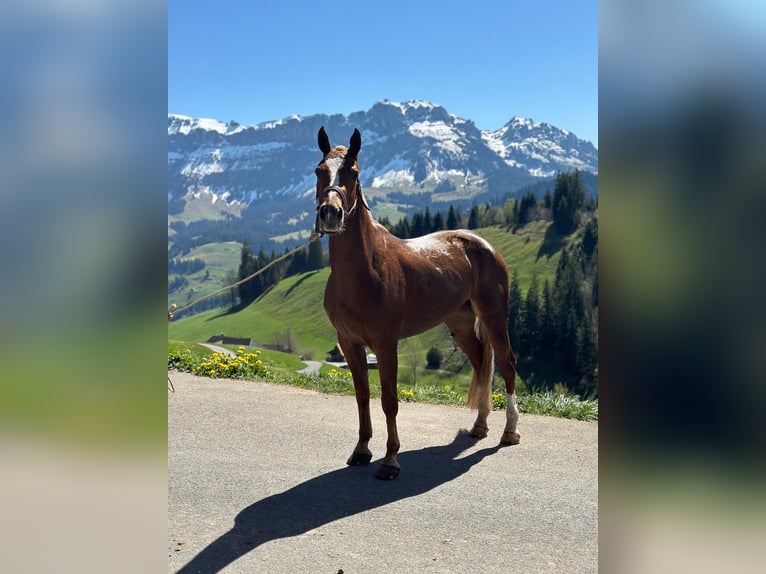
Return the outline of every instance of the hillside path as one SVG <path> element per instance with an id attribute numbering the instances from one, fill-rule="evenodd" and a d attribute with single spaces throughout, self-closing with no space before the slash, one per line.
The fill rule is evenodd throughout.
<path id="1" fill-rule="evenodd" d="M 319 361 L 308 360 L 304 360 L 305 368 L 297 371 L 298 373 L 308 375 L 319 374 L 321 368 L 324 363 Z"/>
<path id="2" fill-rule="evenodd" d="M 231 357 L 237 357 L 236 353 L 230 350 L 220 346 L 208 343 L 199 343 L 199 345 L 203 346 L 211 350 L 220 354 L 227 355 Z"/>
<path id="3" fill-rule="evenodd" d="M 478 441 L 455 431 L 471 425 L 475 414 L 463 408 L 400 402 L 398 425 L 402 448 L 398 457 L 403 470 L 397 480 L 383 483 L 373 477 L 385 448 L 385 424 L 379 399 L 372 400 L 374 462 L 368 467 L 347 467 L 345 461 L 357 439 L 356 399 L 266 383 L 209 379 L 173 372 L 176 393 L 168 395 L 168 551 L 170 572 L 300 572 L 328 574 L 370 572 L 547 572 L 578 573 L 597 572 L 597 424 L 522 414 L 518 425 L 523 441 L 517 446 L 501 447 L 497 444 L 504 425 L 504 412 L 492 412 L 489 417 L 490 437 Z"/>

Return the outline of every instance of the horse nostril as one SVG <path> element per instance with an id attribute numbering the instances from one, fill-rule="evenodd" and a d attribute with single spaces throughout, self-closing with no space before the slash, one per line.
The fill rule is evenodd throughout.
<path id="1" fill-rule="evenodd" d="M 320 207 L 320 215 L 323 219 L 330 215 L 339 216 L 339 209 L 331 205 L 324 205 Z"/>

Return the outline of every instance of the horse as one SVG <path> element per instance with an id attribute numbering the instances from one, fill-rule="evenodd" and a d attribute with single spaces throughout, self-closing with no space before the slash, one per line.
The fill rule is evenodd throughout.
<path id="1" fill-rule="evenodd" d="M 500 440 L 501 444 L 518 444 L 521 436 L 517 431 L 518 413 L 515 389 L 516 358 L 511 348 L 507 322 L 509 306 L 509 285 L 507 268 L 501 254 L 487 241 L 469 230 L 446 230 L 407 240 L 397 238 L 373 218 L 363 194 L 357 157 L 361 148 L 361 133 L 355 128 L 347 146 L 332 147 L 323 125 L 316 139 L 323 156 L 316 168 L 316 209 L 315 232 L 329 236 L 330 273 L 324 295 L 324 309 L 335 329 L 353 378 L 359 421 L 358 441 L 347 461 L 350 466 L 367 466 L 373 457 L 368 445 L 373 433 L 370 415 L 368 370 L 365 348 L 370 348 L 377 357 L 381 386 L 381 400 L 387 427 L 386 454 L 375 476 L 383 480 L 395 479 L 400 471 L 397 455 L 400 445 L 396 422 L 398 410 L 397 382 L 399 341 L 445 323 L 457 344 L 470 360 L 473 370 L 466 406 L 479 410 L 469 436 L 483 439 L 488 433 L 487 418 L 491 408 L 491 391 L 495 357 L 507 394 L 506 425 Z"/>

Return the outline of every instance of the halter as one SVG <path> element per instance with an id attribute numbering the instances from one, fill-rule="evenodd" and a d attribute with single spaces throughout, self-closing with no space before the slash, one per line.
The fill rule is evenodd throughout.
<path id="1" fill-rule="evenodd" d="M 358 192 L 358 196 L 349 210 L 347 197 L 342 188 L 338 186 L 329 186 L 323 189 L 321 193 L 321 198 L 316 207 L 315 233 L 323 237 L 324 233 L 320 228 L 319 219 L 319 212 L 322 202 L 330 192 L 335 192 L 340 196 L 342 203 L 342 207 L 345 219 L 352 216 L 358 205 L 359 198 L 361 198 L 362 203 L 367 210 L 371 211 L 362 192 L 362 188 L 361 184 L 357 182 Z"/>

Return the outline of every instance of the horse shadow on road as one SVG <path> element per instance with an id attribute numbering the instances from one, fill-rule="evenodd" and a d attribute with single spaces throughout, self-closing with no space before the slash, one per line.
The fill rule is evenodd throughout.
<path id="1" fill-rule="evenodd" d="M 297 485 L 283 492 L 258 501 L 244 508 L 236 517 L 232 528 L 211 543 L 177 572 L 181 574 L 218 572 L 260 545 L 273 540 L 300 535 L 326 524 L 404 499 L 425 493 L 462 475 L 487 456 L 496 453 L 503 445 L 483 449 L 458 459 L 459 454 L 476 444 L 476 439 L 469 437 L 465 431 L 460 431 L 450 444 L 399 453 L 398 458 L 403 470 L 396 480 L 388 482 L 377 481 L 368 467 L 345 467 L 322 475 Z"/>

